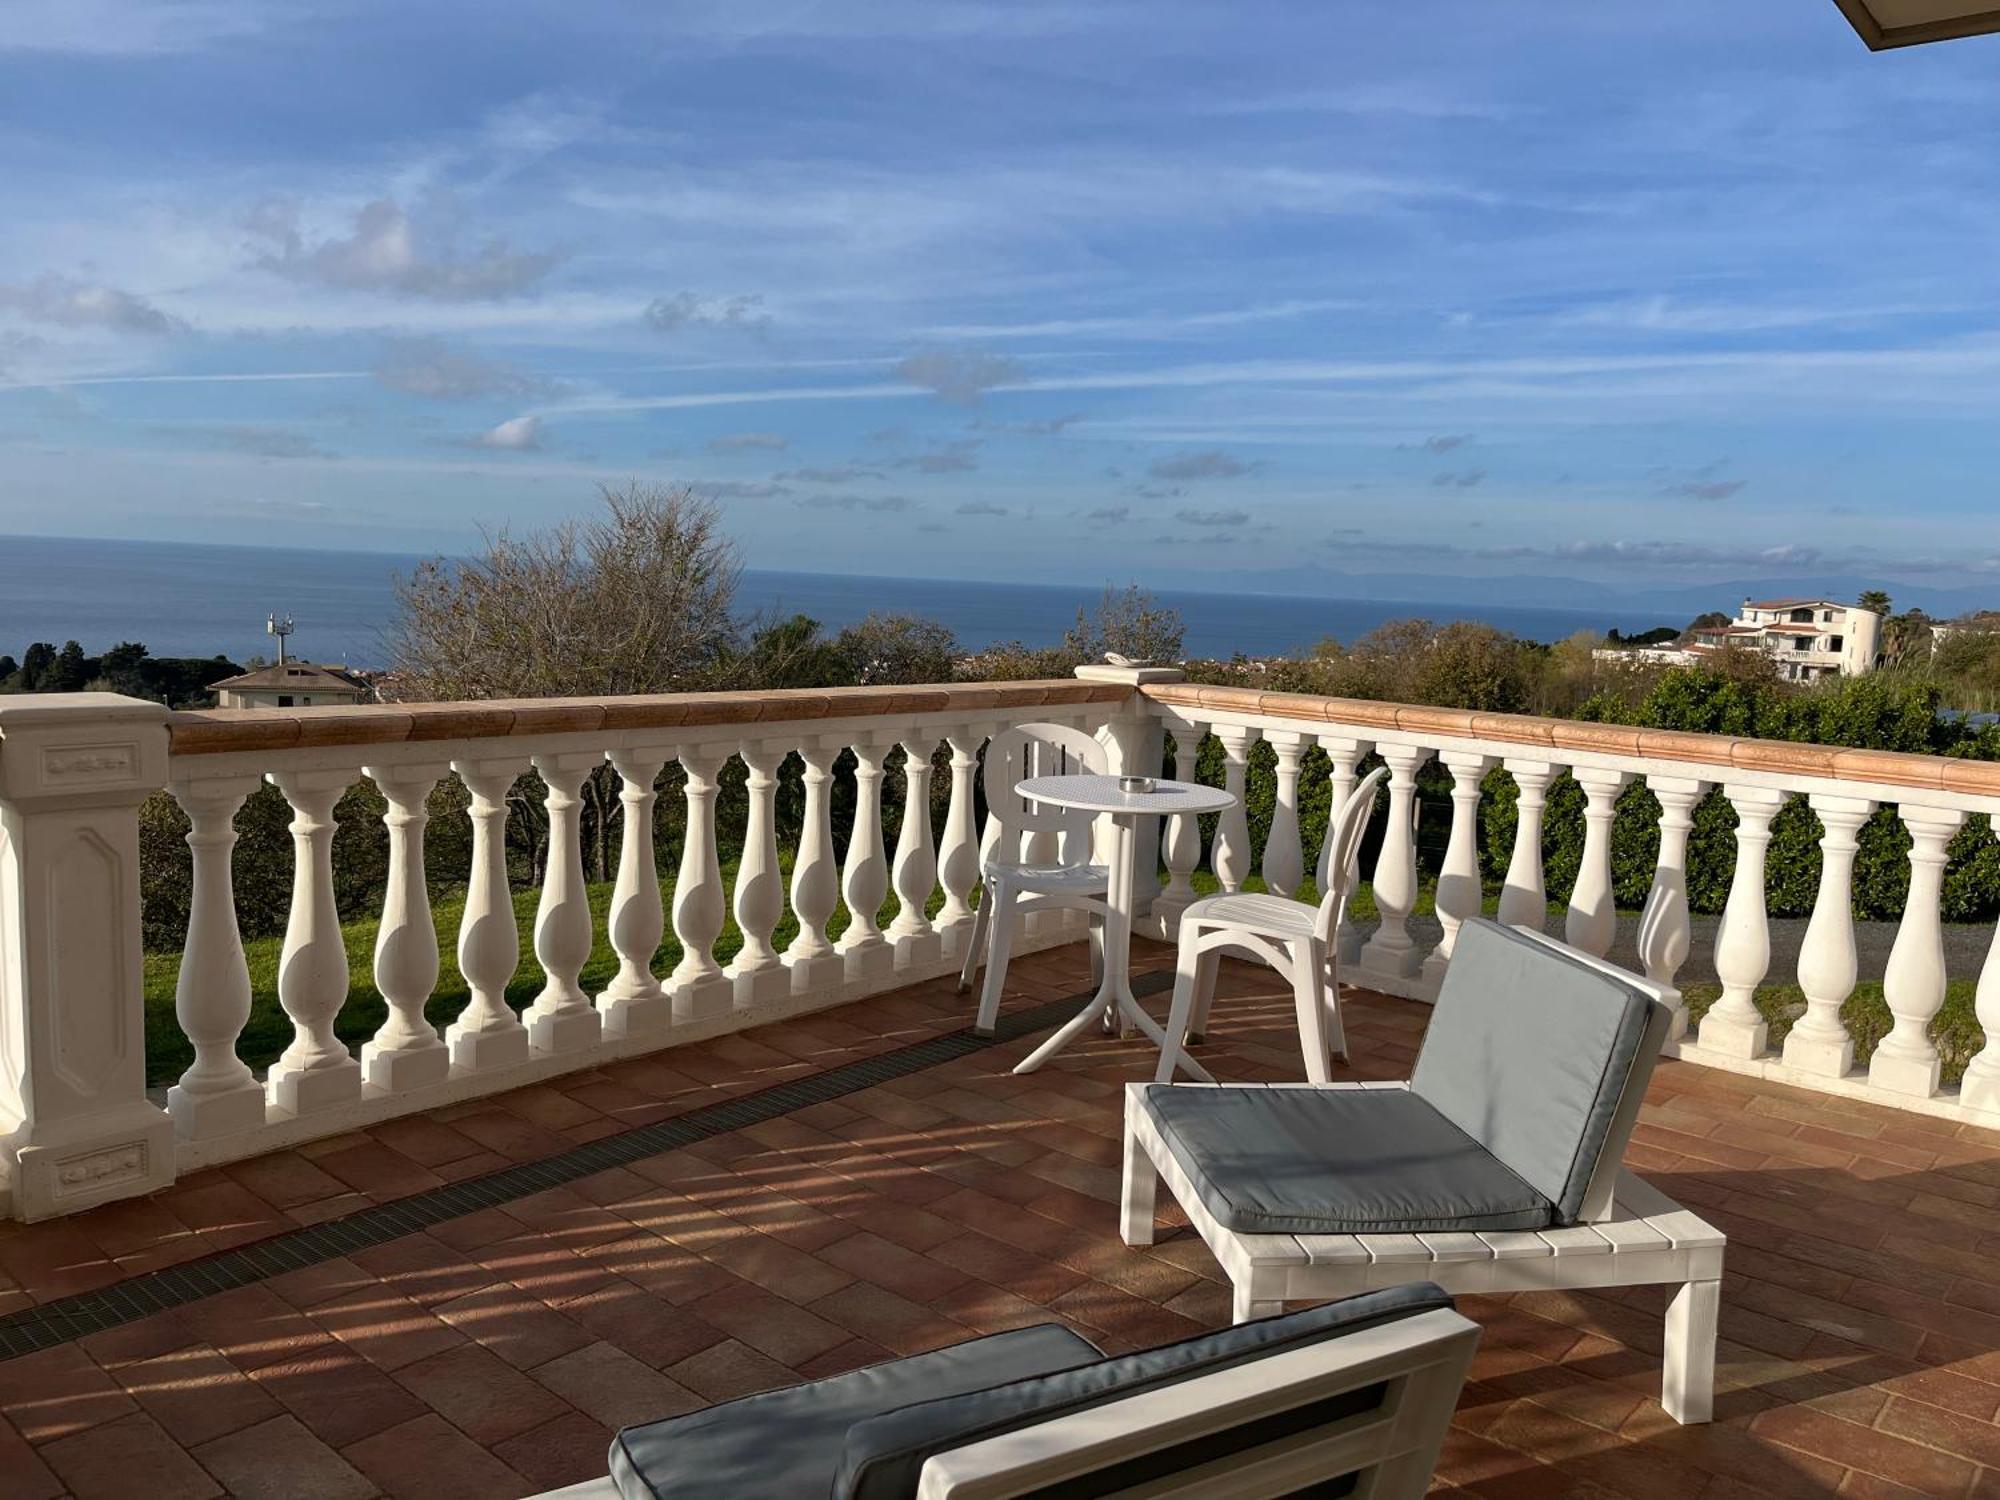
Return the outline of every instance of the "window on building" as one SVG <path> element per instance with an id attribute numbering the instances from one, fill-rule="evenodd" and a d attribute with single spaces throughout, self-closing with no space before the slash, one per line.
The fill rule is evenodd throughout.
<path id="1" fill-rule="evenodd" d="M 1844 642 L 1843 637 L 1836 635 L 1827 638 L 1827 649 L 1832 652 L 1841 652 L 1844 648 Z"/>
<path id="2" fill-rule="evenodd" d="M 287 694 L 278 696 L 277 702 L 277 706 L 282 707 L 288 707 L 293 706 L 293 697 Z"/>

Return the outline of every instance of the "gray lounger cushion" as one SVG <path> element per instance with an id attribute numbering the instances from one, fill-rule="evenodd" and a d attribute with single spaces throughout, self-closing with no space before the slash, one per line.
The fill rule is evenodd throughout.
<path id="1" fill-rule="evenodd" d="M 1305 1347 L 1453 1304 L 1447 1294 L 1431 1283 L 1419 1282 L 1185 1339 L 1177 1343 L 975 1393 L 950 1396 L 864 1419 L 850 1430 L 831 1493 L 835 1500 L 912 1500 L 924 1462 L 933 1455 L 1150 1388 L 1166 1385 L 1286 1349 Z M 1080 1497 L 1121 1490 L 1283 1436 L 1267 1424 L 1252 1430 L 1217 1434 L 1126 1463 L 1116 1475 L 1097 1474 L 1074 1485 L 1050 1487 L 1047 1494 Z M 1343 1411 L 1321 1402 L 1312 1410 L 1316 1421 L 1376 1408 L 1385 1390 L 1377 1385 L 1336 1398 Z M 1314 1494 L 1344 1492 L 1330 1486 Z"/>
<path id="2" fill-rule="evenodd" d="M 1536 1229 L 1551 1226 L 1554 1210 L 1548 1198 L 1517 1176 L 1428 1102 L 1406 1091 L 1149 1085 L 1143 1099 L 1173 1157 L 1194 1184 L 1203 1205 L 1220 1224 L 1239 1233 L 1349 1233 Z"/>
<path id="3" fill-rule="evenodd" d="M 1647 1049 L 1648 1024 L 1657 1003 L 1643 990 L 1522 934 L 1482 918 L 1463 925 L 1410 1082 L 1410 1089 L 1555 1205 L 1555 1223 L 1574 1224 L 1626 1088 L 1643 1087 L 1657 1055 L 1657 1033 Z"/>
<path id="4" fill-rule="evenodd" d="M 1103 1357 L 1091 1343 L 1058 1325 L 1043 1325 L 1002 1333 L 791 1388 L 751 1396 L 678 1417 L 621 1430 L 610 1447 L 611 1477 L 624 1500 L 715 1500 L 787 1500 L 828 1495 L 849 1427 L 863 1418 L 917 1402 L 1088 1365 Z"/>

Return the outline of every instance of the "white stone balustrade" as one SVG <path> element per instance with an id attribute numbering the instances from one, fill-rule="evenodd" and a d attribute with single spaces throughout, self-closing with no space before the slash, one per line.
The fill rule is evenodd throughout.
<path id="1" fill-rule="evenodd" d="M 1230 768 L 1259 737 L 1278 747 L 1307 734 L 1329 753 L 1332 800 L 1337 808 L 1371 751 L 1391 768 L 1389 809 L 1370 881 L 1380 922 L 1364 944 L 1348 927 L 1341 943 L 1342 981 L 1387 994 L 1431 999 L 1445 978 L 1457 928 L 1492 897 L 1500 921 L 1540 930 L 1549 916 L 1544 861 L 1550 790 L 1558 775 L 1572 775 L 1582 794 L 1581 858 L 1561 927 L 1566 942 L 1642 972 L 1678 1002 L 1669 1052 L 1698 1063 L 2000 1128 L 2000 1041 L 1986 1041 L 1966 1063 L 1962 1085 L 1949 1083 L 1932 1030 L 1951 981 L 1974 977 L 1947 973 L 1940 915 L 1948 845 L 1969 814 L 2000 816 L 2000 766 L 1913 756 L 1183 684 L 1144 684 L 1139 690 L 1180 744 L 1212 731 Z M 1780 809 L 1804 796 L 1824 825 L 1818 894 L 1801 938 L 1797 975 L 1806 1009 L 1776 1046 L 1759 992 L 1791 975 L 1773 975 L 1767 857 Z M 1852 908 L 1858 835 L 1875 807 L 1893 807 L 1911 837 L 1909 898 L 1885 967 L 1860 973 Z M 1697 808 L 1718 784 L 1737 816 L 1726 900 L 1711 948 L 1699 951 L 1689 905 L 1689 851 Z M 1657 800 L 1658 858 L 1642 912 L 1619 914 L 1613 896 L 1613 836 L 1621 793 L 1640 781 Z M 1423 892 L 1410 817 L 1419 789 L 1434 805 L 1449 788 L 1452 826 L 1433 868 L 1441 941 L 1415 964 L 1410 917 Z M 1862 1067 L 1843 1010 L 1860 981 L 1878 979 L 1894 1025 Z M 1515 782 L 1515 819 L 1503 847 L 1487 846 L 1482 777 L 1497 764 Z M 2000 1036 L 2000 929 L 1994 930 L 1976 986 L 1975 1011 L 1989 1037 Z M 1195 885 L 1200 850 L 1168 829 L 1164 902 Z M 1714 973 L 1721 991 L 1692 1035 L 1679 988 L 1692 961 Z M 1254 873 L 1224 833 L 1210 862 L 1217 884 L 1239 884 Z M 1294 878 L 1275 817 L 1266 882 L 1282 890 Z M 1279 805 L 1287 793 L 1283 759 L 1271 786 Z M 1316 880 L 1328 878 L 1322 846 Z"/>
<path id="2" fill-rule="evenodd" d="M 1542 855 L 1550 783 L 1567 772 L 1582 788 L 1584 860 L 1562 931 L 1669 986 L 1712 963 L 1725 991 L 1694 1033 L 1668 1044 L 1682 1059 L 2000 1127 L 2000 1042 L 1979 1049 L 1954 1085 L 1930 1033 L 1949 985 L 1940 920 L 1947 847 L 1968 815 L 2000 813 L 2000 769 L 1983 764 L 1224 689 L 1118 674 L 1087 682 L 464 705 L 180 713 L 96 693 L 0 702 L 0 1113 L 18 1122 L 0 1144 L 0 1211 L 35 1218 L 158 1188 L 183 1172 L 907 983 L 955 969 L 992 823 L 978 819 L 980 751 L 988 735 L 1012 723 L 1054 718 L 1097 730 L 1120 765 L 1159 770 L 1166 733 L 1187 776 L 1205 733 L 1217 735 L 1226 787 L 1249 792 L 1254 742 L 1273 743 L 1271 833 L 1254 850 L 1243 806 L 1220 819 L 1210 863 L 1218 885 L 1303 889 L 1307 860 L 1297 806 L 1307 747 L 1324 749 L 1336 803 L 1373 753 L 1392 769 L 1380 850 L 1365 875 L 1381 920 L 1367 940 L 1343 928 L 1344 980 L 1427 999 L 1448 972 L 1456 929 L 1494 894 L 1503 919 L 1540 927 L 1547 911 Z M 165 787 L 186 815 L 192 884 L 174 1011 L 195 1055 L 158 1107 L 147 1101 L 138 884 L 138 802 Z M 1823 826 L 1819 891 L 1798 958 L 1806 1010 L 1776 1049 L 1757 1005 L 1771 962 L 1763 860 L 1779 808 L 1807 797 Z M 293 883 L 275 997 L 254 995 L 231 890 L 236 815 L 265 780 L 290 804 Z M 427 1017 L 441 968 L 424 864 L 437 787 L 455 780 L 469 796 L 470 843 L 456 953 L 470 998 L 440 1038 Z M 1861 972 L 1851 910 L 1857 839 L 1873 807 L 1890 807 L 1910 836 L 1911 893 L 1885 970 Z M 1697 952 L 1688 906 L 1690 827 L 1703 795 L 1718 784 L 1737 812 L 1735 871 L 1715 951 Z M 379 912 L 337 909 L 335 809 L 350 786 L 379 790 L 390 853 Z M 1659 856 L 1644 913 L 1620 918 L 1611 906 L 1609 834 L 1620 789 L 1643 780 L 1659 803 Z M 607 759 L 619 778 L 617 880 L 601 933 L 589 917 L 578 788 Z M 1202 864 L 1197 824 L 1181 819 L 1160 830 L 1165 879 L 1145 930 L 1170 932 Z M 909 805 L 928 812 L 933 750 L 948 747 L 950 797 L 935 842 L 929 818 L 905 818 L 892 855 L 884 846 L 880 794 L 890 754 Z M 1842 1013 L 1857 983 L 1880 979 L 1894 1026 L 1862 1065 Z M 734 756 L 746 765 L 741 855 L 730 890 L 716 826 L 718 782 Z M 261 1078 L 242 1040 L 252 1007 L 275 1001 L 292 1023 L 290 1043 Z M 1498 765 L 1516 782 L 1518 816 L 1503 848 L 1487 848 L 1481 778 Z M 535 842 L 534 1003 L 508 991 L 525 973 L 515 905 Z M 358 1049 L 343 1018 L 351 990 L 374 989 L 389 1016 Z M 1418 865 L 1414 817 L 1420 795 L 1436 811 L 1449 796 L 1450 839 Z M 2000 1034 L 2000 936 L 1976 982 L 1980 1024 Z M 350 970 L 340 921 L 380 915 L 374 963 Z M 675 788 L 679 848 L 654 848 L 661 775 Z M 1442 942 L 1421 947 L 1411 929 L 1433 868 Z M 617 972 L 597 995 L 584 978 L 596 942 L 616 956 Z M 670 913 L 681 957 L 670 977 L 655 972 Z M 798 934 L 779 952 L 786 858 Z M 715 953 L 732 912 L 743 942 L 725 968 Z M 1076 938 L 1054 925 L 1015 936 L 1029 947 Z M 852 921 L 838 946 L 826 930 L 844 894 Z M 896 914 L 883 933 L 877 915 L 893 890 Z M 660 855 L 678 866 L 663 900 Z"/>

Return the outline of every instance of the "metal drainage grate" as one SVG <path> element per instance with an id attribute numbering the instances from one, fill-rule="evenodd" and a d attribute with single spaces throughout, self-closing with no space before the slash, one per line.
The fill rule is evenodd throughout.
<path id="1" fill-rule="evenodd" d="M 1088 995 L 1077 994 L 1002 1016 L 993 1038 L 961 1030 L 584 1144 L 546 1158 L 446 1185 L 257 1242 L 0 1317 L 0 1362 L 51 1347 L 178 1306 L 387 1242 L 440 1223 L 620 1166 L 910 1075 L 1058 1024 L 1071 1017 Z M 1171 974 L 1136 975 L 1133 988 L 1142 995 L 1170 988 Z"/>

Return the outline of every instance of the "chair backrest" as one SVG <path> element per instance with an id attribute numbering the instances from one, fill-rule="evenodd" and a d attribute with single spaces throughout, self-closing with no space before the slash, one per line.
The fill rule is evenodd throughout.
<path id="1" fill-rule="evenodd" d="M 1109 762 L 1105 747 L 1086 730 L 1054 723 L 1028 723 L 995 734 L 986 747 L 983 784 L 989 816 L 999 820 L 1001 831 L 995 847 L 1004 863 L 1018 863 L 1022 858 L 1022 835 L 1045 834 L 1058 836 L 1062 859 L 1067 862 L 1087 861 L 1095 815 L 1085 811 L 1059 808 L 1020 797 L 1013 788 L 1029 776 L 1106 773 Z"/>
<path id="2" fill-rule="evenodd" d="M 1451 960 L 1410 1080 L 1410 1088 L 1551 1202 L 1561 1223 L 1570 1224 L 1608 1218 L 1616 1172 L 1673 1013 L 1656 985 L 1547 937 L 1480 918 L 1466 921 L 1458 931 Z"/>
<path id="3" fill-rule="evenodd" d="M 1423 1496 L 1479 1333 L 1433 1284 L 1414 1283 L 1041 1377 L 891 1411 L 850 1427 L 832 1494 L 840 1500 L 965 1500 L 1024 1495 L 1171 1495 L 1240 1499 L 1341 1491 L 1316 1487 L 1353 1475 L 1357 1492 L 1392 1500 Z"/>
<path id="4" fill-rule="evenodd" d="M 1359 782 L 1339 808 L 1334 809 L 1328 838 L 1327 889 L 1322 893 L 1315 917 L 1316 931 L 1331 955 L 1335 929 L 1355 888 L 1359 849 L 1374 805 L 1378 786 L 1389 776 L 1388 767 L 1380 767 Z"/>

